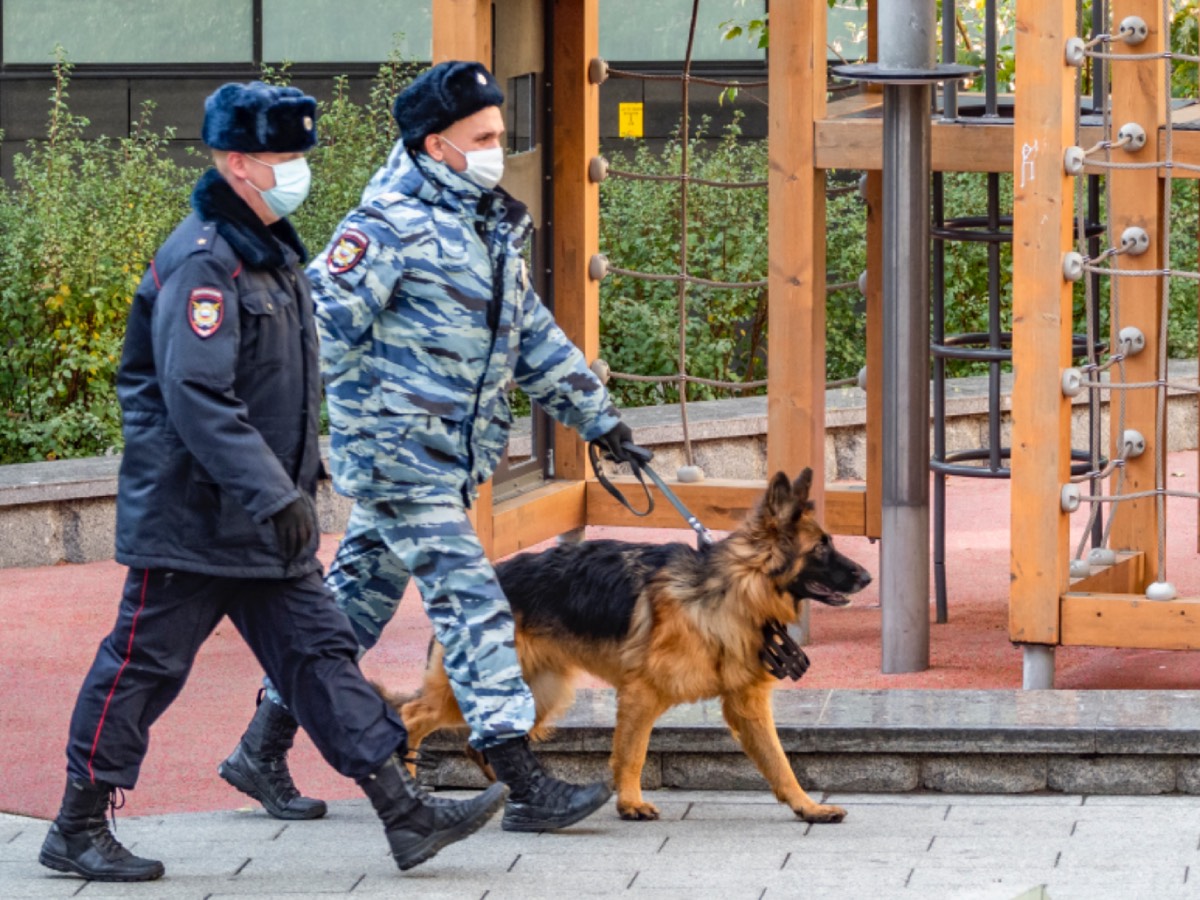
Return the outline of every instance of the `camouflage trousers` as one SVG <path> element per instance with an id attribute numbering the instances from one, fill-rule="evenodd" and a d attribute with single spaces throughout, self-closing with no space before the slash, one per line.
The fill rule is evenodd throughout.
<path id="1" fill-rule="evenodd" d="M 325 580 L 339 606 L 347 615 L 363 652 L 376 644 L 385 625 L 392 619 L 411 578 L 415 578 L 436 638 L 445 650 L 445 665 L 456 700 L 470 729 L 470 743 L 481 751 L 531 730 L 535 711 L 532 695 L 523 678 L 515 649 L 514 624 L 510 607 L 461 502 L 356 501 L 339 548 Z M 281 702 L 272 685 L 265 681 L 270 699 Z"/>

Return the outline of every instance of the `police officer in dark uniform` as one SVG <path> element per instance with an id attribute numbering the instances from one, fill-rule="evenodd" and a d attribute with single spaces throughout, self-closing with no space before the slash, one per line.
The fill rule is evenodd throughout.
<path id="1" fill-rule="evenodd" d="M 298 90 L 256 83 L 225 85 L 206 100 L 203 137 L 215 160 L 192 192 L 193 211 L 161 246 L 133 299 L 118 380 L 125 440 L 118 490 L 116 559 L 130 567 L 114 629 L 102 642 L 76 702 L 67 747 L 67 787 L 38 859 L 50 868 L 104 881 L 153 880 L 164 874 L 161 862 L 134 856 L 110 832 L 105 815 L 117 790 L 134 788 L 152 725 L 182 690 L 199 647 L 227 614 L 329 764 L 359 782 L 381 818 L 397 865 L 407 869 L 478 829 L 504 803 L 505 789 L 498 785 L 462 803 L 432 799 L 412 780 L 403 764 L 407 735 L 399 718 L 365 681 L 356 663 L 358 641 L 322 583 L 313 495 L 321 466 L 318 447 L 319 370 L 311 297 L 301 269 L 306 251 L 286 217 L 304 200 L 310 180 L 304 153 L 316 144 L 315 101 Z"/>

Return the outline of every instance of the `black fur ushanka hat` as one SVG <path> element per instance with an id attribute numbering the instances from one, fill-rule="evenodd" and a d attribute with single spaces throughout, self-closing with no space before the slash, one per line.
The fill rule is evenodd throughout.
<path id="1" fill-rule="evenodd" d="M 490 106 L 500 106 L 504 101 L 504 95 L 492 74 L 479 62 L 447 61 L 438 64 L 425 71 L 398 95 L 393 106 L 393 114 L 399 126 L 404 144 L 411 149 L 419 149 L 427 135 L 439 132 L 455 122 Z"/>
<path id="2" fill-rule="evenodd" d="M 256 81 L 246 84 L 226 83 L 206 99 L 202 135 L 203 142 L 212 149 L 246 152 L 302 152 L 313 148 L 317 141 L 316 124 L 316 100 L 296 88 L 271 85 Z"/>

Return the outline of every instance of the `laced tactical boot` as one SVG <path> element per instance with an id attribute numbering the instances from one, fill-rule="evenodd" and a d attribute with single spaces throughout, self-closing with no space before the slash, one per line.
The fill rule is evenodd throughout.
<path id="1" fill-rule="evenodd" d="M 302 796 L 294 784 L 287 762 L 287 753 L 292 747 L 298 724 L 288 710 L 264 697 L 260 690 L 256 712 L 240 742 L 231 755 L 219 765 L 218 771 L 221 777 L 240 791 L 260 802 L 269 814 L 279 819 L 290 820 L 316 819 L 325 816 L 327 809 L 325 801 Z"/>
<path id="2" fill-rule="evenodd" d="M 511 791 L 502 821 L 502 829 L 509 831 L 538 831 L 564 828 L 583 819 L 603 806 L 613 792 L 607 783 L 599 782 L 586 785 L 577 785 L 556 779 L 548 775 L 530 749 L 527 736 L 507 741 L 486 751 L 486 757 L 500 781 L 508 785 Z"/>
<path id="3" fill-rule="evenodd" d="M 110 830 L 106 816 L 110 807 L 119 808 L 114 799 L 114 787 L 101 783 L 91 784 L 69 781 L 58 816 L 52 823 L 40 851 L 39 863 L 56 871 L 73 873 L 90 880 L 108 882 L 128 882 L 156 880 L 164 875 L 164 867 L 160 861 L 136 857 L 119 842 Z"/>
<path id="4" fill-rule="evenodd" d="M 386 835 L 393 855 L 400 870 L 407 870 L 431 858 L 444 847 L 469 836 L 479 829 L 498 811 L 509 791 L 503 784 L 493 784 L 476 796 L 466 801 L 454 801 L 431 797 L 409 774 L 400 752 L 388 759 L 380 769 L 358 782 L 384 824 Z"/>

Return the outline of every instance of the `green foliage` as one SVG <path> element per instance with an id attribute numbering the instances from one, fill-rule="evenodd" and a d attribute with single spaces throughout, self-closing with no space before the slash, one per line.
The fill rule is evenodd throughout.
<path id="1" fill-rule="evenodd" d="M 174 131 L 152 128 L 152 103 L 144 104 L 130 137 L 83 139 L 87 121 L 69 107 L 70 65 L 60 53 L 50 97 L 46 137 L 15 158 L 13 185 L 0 185 L 0 310 L 0 463 L 75 457 L 118 451 L 122 443 L 115 379 L 128 311 L 138 284 L 157 248 L 188 212 L 191 189 L 200 170 L 176 162 L 165 153 Z M 309 157 L 313 172 L 313 191 L 294 219 L 304 241 L 314 251 L 323 247 L 340 219 L 356 204 L 371 174 L 382 164 L 397 135 L 389 103 L 415 73 L 414 67 L 394 58 L 382 66 L 363 105 L 352 100 L 346 78 L 336 79 L 333 99 L 319 108 L 322 143 Z M 289 76 L 286 68 L 264 71 L 264 79 L 285 84 Z"/>
<path id="2" fill-rule="evenodd" d="M 752 381 L 765 377 L 766 287 L 730 289 L 688 284 L 683 314 L 687 373 L 713 380 Z M 746 282 L 765 279 L 767 250 L 767 197 L 765 189 L 729 189 L 693 184 L 687 187 L 688 221 L 688 274 L 719 282 Z M 649 281 L 612 274 L 601 283 L 601 354 L 615 371 L 656 376 L 676 374 L 680 347 L 680 290 L 677 282 Z M 669 275 L 680 272 L 680 183 L 610 178 L 601 184 L 601 248 L 614 266 L 634 271 Z M 766 179 L 766 147 L 763 141 L 741 142 L 737 116 L 719 140 L 705 140 L 703 121 L 688 143 L 689 169 L 692 178 L 736 182 Z M 684 143 L 676 136 L 658 154 L 639 142 L 612 161 L 615 168 L 651 175 L 679 174 Z M 673 402 L 679 397 L 675 385 L 614 382 L 620 406 Z M 689 389 L 689 400 L 716 397 L 715 389 L 696 384 Z"/>
<path id="3" fill-rule="evenodd" d="M 60 54 L 50 100 L 47 139 L 14 160 L 14 187 L 0 191 L 0 348 L 0 404 L 4 417 L 0 435 L 0 463 L 102 453 L 121 446 L 119 410 L 115 401 L 114 381 L 127 312 L 136 286 L 157 246 L 185 212 L 192 175 L 164 156 L 165 142 L 172 137 L 170 128 L 157 133 L 150 128 L 152 104 L 144 104 L 131 136 L 115 140 L 84 140 L 87 120 L 72 113 L 68 105 L 70 67 Z"/>

